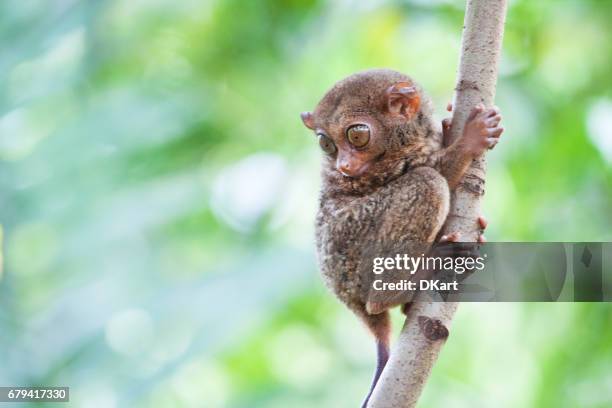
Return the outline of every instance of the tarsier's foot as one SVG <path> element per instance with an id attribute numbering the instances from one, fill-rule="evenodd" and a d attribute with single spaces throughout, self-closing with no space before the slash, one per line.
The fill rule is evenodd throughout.
<path id="1" fill-rule="evenodd" d="M 476 157 L 484 153 L 486 149 L 491 149 L 497 144 L 504 129 L 499 125 L 502 118 L 499 108 L 495 107 L 487 109 L 482 104 L 478 104 L 471 112 L 466 122 L 462 139 L 462 143 L 468 152 Z"/>
<path id="2" fill-rule="evenodd" d="M 484 235 L 484 232 L 488 225 L 487 219 L 483 216 L 479 216 L 477 219 L 478 226 L 480 231 L 479 230 L 478 243 L 485 243 L 486 239 Z M 458 242 L 461 235 L 457 232 L 453 232 L 453 233 L 441 236 L 438 242 Z"/>
<path id="3" fill-rule="evenodd" d="M 457 231 L 453 233 L 442 235 L 436 245 L 435 252 L 437 256 L 473 256 L 475 251 L 477 248 L 473 242 L 460 243 L 460 235 Z M 485 243 L 486 239 L 484 235 L 484 231 L 489 223 L 484 216 L 479 216 L 477 219 L 479 229 L 479 233 L 477 243 Z M 450 243 L 454 245 L 445 245 Z"/>
<path id="4" fill-rule="evenodd" d="M 457 232 L 441 236 L 439 240 L 432 249 L 431 255 L 442 257 L 475 257 L 479 256 L 478 251 L 478 244 L 487 242 L 484 236 L 484 230 L 487 228 L 488 222 L 484 216 L 479 216 L 477 219 L 479 230 L 479 234 L 477 242 L 458 243 L 461 235 Z M 413 303 L 409 302 L 402 305 L 401 310 L 403 314 L 407 316 Z"/>

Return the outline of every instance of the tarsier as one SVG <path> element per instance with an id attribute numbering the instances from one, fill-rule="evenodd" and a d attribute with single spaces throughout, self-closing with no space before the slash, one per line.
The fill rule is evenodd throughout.
<path id="1" fill-rule="evenodd" d="M 499 125 L 501 118 L 498 108 L 485 109 L 481 104 L 474 108 L 467 119 L 463 133 L 455 142 L 449 143 L 450 120 L 444 121 L 440 131 L 433 118 L 431 104 L 419 85 L 408 76 L 391 70 L 369 70 L 352 75 L 337 83 L 326 93 L 313 112 L 304 112 L 301 116 L 306 127 L 314 131 L 323 152 L 320 203 L 316 221 L 316 242 L 319 265 L 325 281 L 338 298 L 363 321 L 376 338 L 378 358 L 376 370 L 370 391 L 364 402 L 365 406 L 388 359 L 389 353 L 390 322 L 389 309 L 407 302 L 397 297 L 375 297 L 360 271 L 369 260 L 363 257 L 363 249 L 375 245 L 380 249 L 398 249 L 398 244 L 412 242 L 425 243 L 431 250 L 437 242 L 458 240 L 457 234 L 438 237 L 449 211 L 450 192 L 458 185 L 472 160 L 496 144 L 503 130 Z M 487 224 L 481 216 L 476 222 L 483 230 Z"/>

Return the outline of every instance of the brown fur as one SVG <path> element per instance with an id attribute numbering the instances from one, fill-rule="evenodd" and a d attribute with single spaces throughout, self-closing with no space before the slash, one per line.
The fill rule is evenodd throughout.
<path id="1" fill-rule="evenodd" d="M 363 320 L 378 339 L 388 340 L 389 322 L 386 313 L 387 305 L 378 310 L 383 315 L 373 315 L 366 311 L 369 289 L 364 286 L 360 253 L 362 248 L 382 242 L 390 248 L 402 242 L 433 242 L 447 215 L 449 203 L 449 189 L 446 181 L 433 167 L 436 163 L 436 153 L 442 149 L 442 137 L 433 120 L 430 102 L 419 86 L 408 76 L 389 70 L 371 70 L 352 75 L 336 84 L 323 98 L 317 106 L 312 116 L 315 129 L 322 131 L 335 142 L 339 149 L 347 149 L 345 138 L 346 128 L 353 123 L 367 122 L 372 129 L 372 139 L 366 153 L 372 157 L 372 165 L 363 176 L 357 178 L 345 177 L 335 167 L 335 156 L 325 155 L 323 159 L 320 205 L 316 223 L 317 251 L 321 270 L 326 283 L 340 299 Z M 385 109 L 387 98 L 385 91 L 398 82 L 410 82 L 416 89 L 420 98 L 420 107 L 410 120 L 400 116 L 390 116 Z"/>

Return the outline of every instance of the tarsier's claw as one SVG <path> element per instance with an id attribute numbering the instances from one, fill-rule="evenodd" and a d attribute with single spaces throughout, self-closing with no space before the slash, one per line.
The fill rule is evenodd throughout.
<path id="1" fill-rule="evenodd" d="M 452 111 L 453 106 L 451 102 L 450 101 L 447 105 L 446 110 L 450 112 Z"/>

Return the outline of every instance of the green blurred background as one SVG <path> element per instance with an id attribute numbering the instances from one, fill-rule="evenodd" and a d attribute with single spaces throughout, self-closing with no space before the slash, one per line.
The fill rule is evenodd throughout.
<path id="1" fill-rule="evenodd" d="M 298 113 L 312 108 L 331 84 L 356 70 L 386 66 L 411 74 L 430 92 L 441 118 L 454 86 L 463 17 L 463 1 L 168 0 L 75 1 L 16 0 L 0 2 L 0 206 L 3 270 L 0 276 L 0 385 L 70 385 L 72 407 L 356 407 L 367 390 L 375 361 L 373 342 L 357 320 L 329 294 L 320 281 L 314 260 L 313 221 L 318 192 L 319 150 L 314 138 L 301 124 Z M 612 1 L 510 0 L 497 100 L 506 117 L 504 141 L 492 152 L 484 207 L 491 224 L 487 235 L 490 241 L 607 241 L 612 237 Z M 612 308 L 605 304 L 463 304 L 419 406 L 423 407 L 612 407 Z"/>

